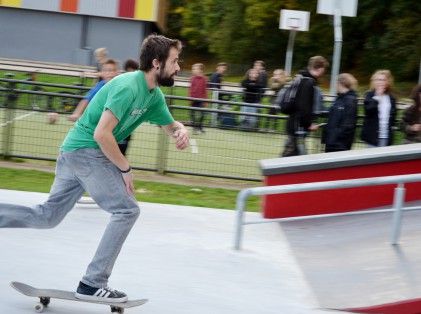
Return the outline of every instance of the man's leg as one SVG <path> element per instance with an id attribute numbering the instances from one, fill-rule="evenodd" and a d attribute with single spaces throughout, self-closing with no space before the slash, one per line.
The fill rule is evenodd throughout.
<path id="1" fill-rule="evenodd" d="M 85 275 L 81 282 L 95 288 L 105 287 L 111 274 L 115 261 L 124 243 L 126 238 L 139 215 L 140 211 L 136 199 L 127 193 L 125 185 L 120 171 L 105 156 L 99 149 L 85 152 L 84 158 L 89 161 L 91 172 L 86 176 L 79 177 L 87 191 L 98 205 L 103 209 L 112 214 L 110 221 L 106 229 L 93 259 L 89 265 Z"/>
<path id="2" fill-rule="evenodd" d="M 45 203 L 32 207 L 0 203 L 0 228 L 40 228 L 38 229 L 52 228 L 59 224 L 70 210 L 71 210 L 84 191 L 79 182 L 74 177 L 69 170 L 61 154 L 57 161 L 55 180 L 51 188 L 49 198 Z"/>

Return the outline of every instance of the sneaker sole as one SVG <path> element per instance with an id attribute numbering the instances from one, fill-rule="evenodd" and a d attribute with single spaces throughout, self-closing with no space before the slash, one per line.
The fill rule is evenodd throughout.
<path id="1" fill-rule="evenodd" d="M 75 298 L 86 301 L 102 302 L 115 303 L 122 303 L 127 302 L 128 298 L 127 296 L 122 298 L 107 298 L 95 296 L 94 296 L 76 293 L 74 294 Z"/>

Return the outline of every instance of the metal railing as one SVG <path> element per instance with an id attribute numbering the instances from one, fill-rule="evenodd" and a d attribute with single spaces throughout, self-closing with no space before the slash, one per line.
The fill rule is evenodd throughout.
<path id="1" fill-rule="evenodd" d="M 403 210 L 410 210 L 421 209 L 421 206 L 404 207 L 405 191 L 404 183 L 421 182 L 421 174 L 410 174 L 408 175 L 402 175 L 379 177 L 356 179 L 294 184 L 248 188 L 240 191 L 237 196 L 236 207 L 236 220 L 234 236 L 234 249 L 238 251 L 241 247 L 243 234 L 243 229 L 244 225 L 300 220 L 362 214 L 388 212 L 394 211 L 391 236 L 390 240 L 392 245 L 398 244 L 401 228 L 401 219 Z M 388 184 L 398 184 L 394 191 L 393 207 L 389 209 L 365 210 L 334 214 L 326 214 L 303 216 L 287 218 L 263 219 L 247 221 L 245 219 L 246 202 L 248 197 L 253 196 L 259 196 L 275 194 L 282 194 L 296 192 L 316 191 L 351 188 L 356 187 L 385 185 Z"/>

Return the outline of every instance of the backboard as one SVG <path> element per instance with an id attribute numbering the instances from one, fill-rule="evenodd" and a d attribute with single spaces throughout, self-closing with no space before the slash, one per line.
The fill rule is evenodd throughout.
<path id="1" fill-rule="evenodd" d="M 317 13 L 320 14 L 334 15 L 337 8 L 340 12 L 340 16 L 355 17 L 357 14 L 358 0 L 318 0 L 317 7 Z"/>
<path id="2" fill-rule="evenodd" d="M 280 21 L 279 28 L 282 29 L 300 31 L 307 31 L 309 30 L 309 26 L 310 12 L 306 11 L 290 10 L 281 10 L 280 13 Z"/>

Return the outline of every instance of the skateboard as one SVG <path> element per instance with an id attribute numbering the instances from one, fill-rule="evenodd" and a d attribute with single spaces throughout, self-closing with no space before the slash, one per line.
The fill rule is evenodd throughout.
<path id="1" fill-rule="evenodd" d="M 148 301 L 147 299 L 129 300 L 125 302 L 120 303 L 116 303 L 104 301 L 95 301 L 83 300 L 79 299 L 74 296 L 74 292 L 61 290 L 51 289 L 39 289 L 23 283 L 17 282 L 11 282 L 10 285 L 19 292 L 27 296 L 39 298 L 39 302 L 35 304 L 34 308 L 36 312 L 41 313 L 50 303 L 51 298 L 73 301 L 92 303 L 96 304 L 100 304 L 110 306 L 112 313 L 124 313 L 124 309 L 139 306 L 144 304 Z"/>

